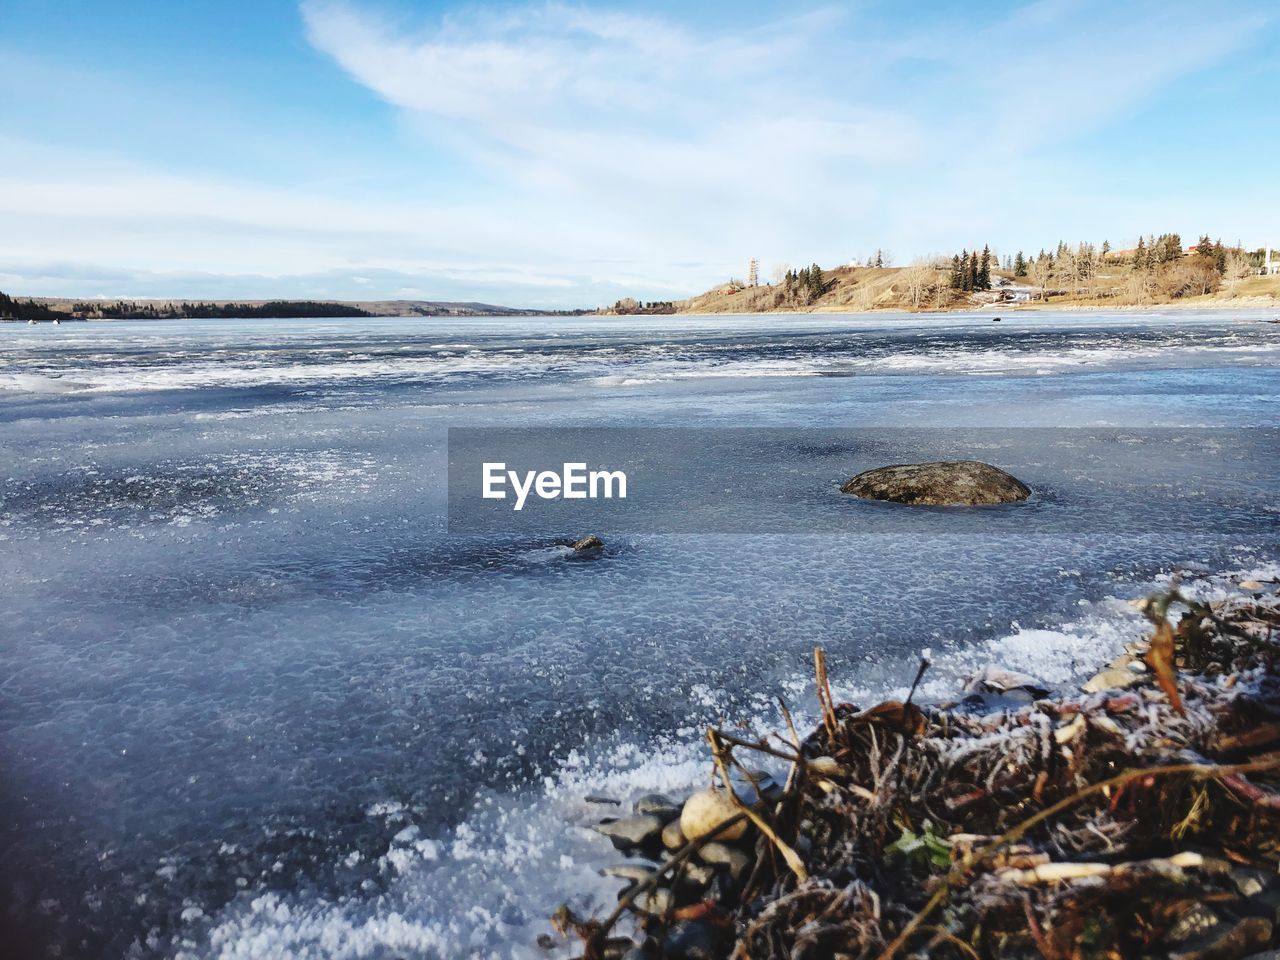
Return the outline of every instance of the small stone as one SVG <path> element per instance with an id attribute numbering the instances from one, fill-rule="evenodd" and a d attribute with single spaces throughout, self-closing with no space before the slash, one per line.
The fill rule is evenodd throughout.
<path id="1" fill-rule="evenodd" d="M 1086 692 L 1091 693 L 1113 690 L 1124 689 L 1141 681 L 1140 676 L 1127 670 L 1115 669 L 1106 669 L 1095 675 L 1082 685 L 1082 689 Z"/>
<path id="2" fill-rule="evenodd" d="M 994 665 L 987 665 L 981 670 L 965 679 L 962 689 L 965 694 L 1000 693 L 1009 693 L 1015 691 L 1026 691 L 1034 698 L 1046 696 L 1049 692 L 1047 686 L 1040 680 L 1028 674 L 1005 669 Z"/>
<path id="3" fill-rule="evenodd" d="M 735 793 L 742 802 L 753 807 L 757 806 L 764 800 L 779 800 L 784 788 L 766 771 L 760 770 L 750 771 L 749 776 L 735 769 L 731 774 L 731 781 Z"/>
<path id="4" fill-rule="evenodd" d="M 602 875 L 614 877 L 632 882 L 640 882 L 646 880 L 659 868 L 658 864 L 647 861 L 639 860 L 631 863 L 614 865 L 606 867 L 600 871 Z"/>
<path id="5" fill-rule="evenodd" d="M 682 832 L 679 819 L 675 819 L 669 823 L 662 829 L 661 839 L 664 847 L 669 850 L 677 850 L 683 847 L 687 843 L 687 839 Z"/>
<path id="6" fill-rule="evenodd" d="M 624 960 L 633 950 L 638 949 L 638 945 L 632 940 L 628 938 L 611 938 L 606 941 L 600 954 L 602 960 Z"/>
<path id="7" fill-rule="evenodd" d="M 1265 876 L 1259 871 L 1238 867 L 1230 870 L 1230 876 L 1238 892 L 1245 897 L 1252 897 L 1263 892 L 1266 888 Z"/>
<path id="8" fill-rule="evenodd" d="M 681 828 L 686 838 L 692 840 L 714 833 L 719 840 L 735 840 L 745 833 L 747 825 L 745 818 L 722 830 L 718 830 L 723 823 L 742 813 L 725 790 L 708 789 L 691 795 L 685 802 L 680 819 Z"/>
<path id="9" fill-rule="evenodd" d="M 581 552 L 599 550 L 603 549 L 604 545 L 603 541 L 598 537 L 594 535 L 590 535 L 574 542 L 571 547 L 573 550 Z"/>
<path id="10" fill-rule="evenodd" d="M 664 888 L 657 888 L 640 894 L 632 901 L 631 907 L 634 911 L 654 916 L 664 916 L 670 913 L 674 906 L 674 896 L 671 890 Z"/>
<path id="11" fill-rule="evenodd" d="M 715 876 L 714 868 L 687 861 L 675 871 L 683 882 L 698 889 L 702 889 L 709 885 Z"/>
<path id="12" fill-rule="evenodd" d="M 642 845 L 656 838 L 664 826 L 662 822 L 657 816 L 641 815 L 601 823 L 593 827 L 596 831 L 610 838 L 616 849 L 627 849 Z"/>
<path id="13" fill-rule="evenodd" d="M 705 844 L 699 849 L 698 854 L 700 858 L 704 863 L 717 866 L 727 866 L 731 877 L 736 881 L 741 879 L 752 864 L 752 859 L 744 852 L 726 844 L 713 841 Z"/>
<path id="14" fill-rule="evenodd" d="M 636 801 L 634 805 L 634 811 L 638 814 L 656 816 L 666 824 L 679 817 L 681 812 L 681 805 L 676 801 L 662 794 L 647 794 Z"/>

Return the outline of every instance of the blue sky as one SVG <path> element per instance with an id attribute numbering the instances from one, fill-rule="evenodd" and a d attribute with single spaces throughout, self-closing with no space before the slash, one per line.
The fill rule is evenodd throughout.
<path id="1" fill-rule="evenodd" d="M 759 257 L 766 277 L 780 264 L 837 264 L 884 247 L 896 261 L 988 242 L 1004 253 L 1084 239 L 1127 245 L 1140 232 L 1209 233 L 1255 246 L 1280 240 L 1280 10 L 1267 2 L 1128 2 L 763 4 L 412 3 L 407 0 L 224 0 L 218 3 L 0 0 L 0 285 L 10 293 L 77 296 L 306 297 L 478 299 L 527 306 L 591 306 L 624 297 L 679 298 L 745 271 L 748 257 Z"/>

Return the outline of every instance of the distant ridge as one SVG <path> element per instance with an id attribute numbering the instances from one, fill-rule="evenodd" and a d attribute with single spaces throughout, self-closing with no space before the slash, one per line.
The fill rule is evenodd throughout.
<path id="1" fill-rule="evenodd" d="M 388 316 L 454 317 L 582 314 L 588 311 L 551 311 L 495 305 L 477 301 L 381 300 L 353 301 L 298 299 L 266 299 L 196 300 L 172 298 L 105 299 L 101 298 L 32 297 L 19 300 L 3 297 L 5 309 L 0 309 L 0 319 L 26 319 L 47 320 L 55 318 L 89 320 L 114 319 L 274 318 Z"/>

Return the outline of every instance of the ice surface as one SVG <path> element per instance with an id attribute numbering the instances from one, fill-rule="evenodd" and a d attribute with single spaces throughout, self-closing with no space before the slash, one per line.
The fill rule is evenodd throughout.
<path id="1" fill-rule="evenodd" d="M 0 750 L 0 842 L 7 921 L 40 946 L 91 943 L 94 955 L 389 957 L 528 956 L 557 897 L 604 908 L 617 887 L 593 871 L 614 854 L 587 826 L 604 812 L 583 797 L 686 789 L 705 775 L 701 731 L 724 716 L 774 727 L 776 693 L 811 716 L 810 651 L 825 646 L 840 698 L 866 703 L 908 684 L 922 647 L 934 650 L 926 694 L 949 696 L 958 677 L 991 662 L 1067 685 L 1142 631 L 1142 619 L 1125 603 L 1183 564 L 1214 571 L 1275 561 L 1274 540 L 1153 528 L 1067 536 L 614 536 L 600 529 L 609 549 L 585 563 L 548 538 L 450 537 L 444 527 L 446 427 L 491 425 L 1275 426 L 1280 336 L 1271 325 L 1192 317 L 1037 317 L 988 319 L 646 318 L 624 328 L 616 319 L 106 324 L 0 329 Z M 1274 491 L 1272 474 L 1243 479 L 1239 494 Z M 31 377 L 87 386 L 53 393 Z M 732 474 L 733 459 L 691 466 Z"/>

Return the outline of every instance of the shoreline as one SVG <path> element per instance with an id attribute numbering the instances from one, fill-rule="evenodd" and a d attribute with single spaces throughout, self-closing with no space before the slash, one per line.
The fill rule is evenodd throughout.
<path id="1" fill-rule="evenodd" d="M 1104 304 L 1007 303 L 979 304 L 961 308 L 955 307 L 916 310 L 896 308 L 850 309 L 846 310 L 823 307 L 799 310 L 795 309 L 737 312 L 677 311 L 673 316 L 696 316 L 851 315 L 963 316 L 967 315 L 1071 312 L 1095 312 L 1101 314 L 1174 311 L 1190 313 L 1203 312 L 1221 313 L 1269 310 L 1273 308 L 1280 313 L 1280 299 L 1268 298 L 1251 298 L 1247 301 L 1225 301 L 1215 300 L 1203 302 L 1174 301 L 1156 304 Z M 613 313 L 601 313 L 597 316 L 633 316 Z M 664 314 L 636 314 L 644 316 L 661 316 Z M 1260 318 L 1256 322 L 1271 322 Z"/>
<path id="2" fill-rule="evenodd" d="M 1276 946 L 1280 936 L 1280 851 L 1263 843 L 1256 856 L 1238 851 L 1238 827 L 1218 824 L 1215 811 L 1252 803 L 1260 819 L 1246 827 L 1273 838 L 1280 822 L 1275 790 L 1280 784 L 1280 724 L 1257 719 L 1260 710 L 1280 717 L 1276 662 L 1280 647 L 1280 578 L 1273 563 L 1258 571 L 1192 578 L 1141 604 L 1152 629 L 1073 692 L 994 665 L 967 678 L 957 696 L 929 706 L 912 705 L 929 653 L 906 696 L 863 710 L 833 701 L 820 652 L 815 680 L 822 720 L 801 741 L 783 705 L 788 730 L 757 738 L 754 731 L 709 728 L 710 774 L 725 804 L 712 836 L 684 830 L 690 801 L 648 794 L 597 826 L 627 858 L 646 858 L 601 871 L 626 882 L 612 915 L 585 919 L 565 903 L 538 944 L 588 959 L 771 956 L 785 942 L 811 956 L 814 909 L 827 918 L 818 941 L 849 956 L 891 956 L 922 948 L 923 919 L 950 898 L 946 936 L 928 942 L 929 956 L 991 956 L 977 939 L 958 950 L 949 945 L 994 927 L 1040 931 L 1001 956 L 1045 957 L 1046 935 L 1061 936 L 1063 905 L 1110 890 L 1122 910 L 1113 917 L 1101 896 L 1107 937 L 1124 942 L 1124 911 L 1147 910 L 1166 947 L 1181 956 L 1229 960 Z M 1085 797 L 1102 797 L 1121 764 L 1089 764 L 1121 742 L 1126 771 L 1115 790 L 1173 790 L 1188 806 L 1172 823 L 1199 816 L 1206 826 L 1171 844 L 1141 827 L 1145 805 L 1134 802 L 1130 820 L 1112 818 L 1119 793 L 1093 817 L 1110 838 L 1106 850 L 1065 851 L 1051 833 L 1017 825 L 1039 819 L 1059 831 L 1079 828 L 1066 817 L 1088 808 Z M 958 774 L 950 761 L 920 782 L 919 790 L 940 789 L 952 798 L 940 806 L 898 786 L 905 767 L 954 755 L 985 756 L 1005 784 L 997 794 Z M 1176 767 L 1200 764 L 1217 793 L 1186 796 L 1185 772 L 1156 778 L 1141 771 Z M 1130 881 L 1173 879 L 1182 893 L 1171 914 Z M 1175 675 L 1161 667 L 1165 635 L 1182 662 Z M 785 786 L 757 766 L 788 758 Z M 637 821 L 661 819 L 661 836 L 635 834 Z M 1016 899 L 1035 895 L 1034 907 L 1006 902 L 1011 891 Z"/>

